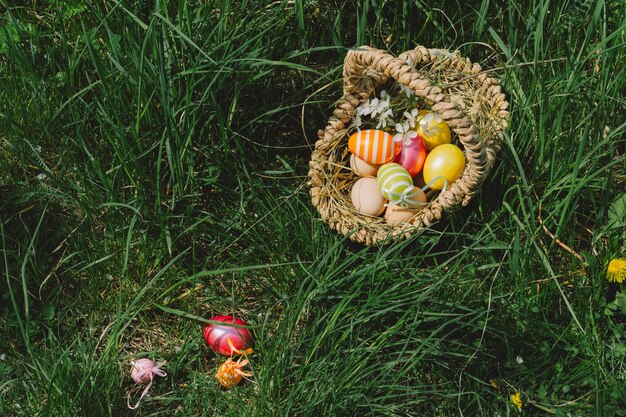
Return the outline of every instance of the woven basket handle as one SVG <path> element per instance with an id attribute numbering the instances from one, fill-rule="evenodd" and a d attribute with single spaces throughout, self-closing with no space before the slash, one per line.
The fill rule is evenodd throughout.
<path id="1" fill-rule="evenodd" d="M 416 95 L 422 98 L 431 106 L 434 102 L 429 96 L 433 88 L 429 81 L 419 73 L 404 60 L 395 57 L 385 51 L 363 45 L 359 49 L 349 51 L 344 62 L 343 76 L 345 93 L 363 97 L 364 93 L 370 94 L 377 87 L 385 83 L 390 76 L 400 83 L 415 90 Z M 440 89 L 436 88 L 437 92 L 441 93 Z"/>
<path id="2" fill-rule="evenodd" d="M 374 95 L 374 89 L 384 83 L 390 77 L 394 79 L 399 83 L 410 88 L 420 98 L 445 120 L 448 125 L 457 135 L 464 147 L 467 160 L 466 168 L 461 180 L 456 181 L 450 189 L 440 195 L 437 200 L 445 201 L 449 205 L 468 202 L 472 194 L 477 191 L 489 171 L 489 166 L 486 147 L 482 142 L 479 133 L 473 124 L 456 104 L 451 101 L 449 96 L 443 93 L 441 88 L 434 86 L 413 67 L 406 62 L 406 53 L 399 59 L 384 51 L 367 46 L 363 46 L 358 49 L 349 51 L 345 58 L 343 71 L 344 95 L 350 95 L 360 98 L 361 103 Z M 437 58 L 432 55 L 430 50 L 420 46 L 415 49 L 421 66 L 433 61 Z M 465 196 L 465 201 L 458 201 L 459 196 Z"/>

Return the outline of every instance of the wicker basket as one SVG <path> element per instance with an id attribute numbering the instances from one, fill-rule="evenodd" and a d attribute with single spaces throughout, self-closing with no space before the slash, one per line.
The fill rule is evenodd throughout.
<path id="1" fill-rule="evenodd" d="M 310 161 L 309 182 L 312 202 L 328 225 L 354 241 L 368 245 L 408 237 L 416 231 L 440 220 L 444 211 L 467 204 L 478 190 L 494 163 L 503 138 L 502 132 L 506 128 L 509 114 L 507 101 L 498 82 L 484 73 L 479 65 L 446 50 L 430 49 L 421 46 L 394 57 L 385 51 L 364 46 L 356 50 L 349 51 L 344 62 L 343 79 L 344 93 L 337 103 L 325 129 L 318 132 L 319 137 Z M 388 225 L 383 218 L 362 215 L 355 210 L 350 199 L 351 186 L 359 178 L 350 170 L 347 146 L 350 124 L 358 106 L 366 101 L 388 82 L 391 78 L 414 91 L 417 98 L 443 118 L 453 132 L 453 141 L 461 145 L 465 152 L 466 164 L 464 172 L 452 185 L 433 199 L 411 222 L 396 226 Z"/>

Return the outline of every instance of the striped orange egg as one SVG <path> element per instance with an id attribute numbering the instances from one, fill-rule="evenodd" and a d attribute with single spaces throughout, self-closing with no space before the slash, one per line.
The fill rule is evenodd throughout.
<path id="1" fill-rule="evenodd" d="M 391 161 L 401 148 L 401 144 L 393 141 L 393 136 L 385 131 L 370 129 L 354 133 L 350 137 L 348 143 L 348 148 L 354 155 L 368 163 L 373 164 L 382 164 Z"/>

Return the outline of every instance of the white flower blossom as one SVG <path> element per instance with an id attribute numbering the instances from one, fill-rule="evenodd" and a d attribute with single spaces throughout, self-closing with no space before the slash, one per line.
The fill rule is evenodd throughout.
<path id="1" fill-rule="evenodd" d="M 404 112 L 404 115 L 411 128 L 415 128 L 416 124 L 416 118 L 418 114 L 418 110 L 416 109 L 412 109 L 411 112 Z"/>
<path id="2" fill-rule="evenodd" d="M 370 111 L 370 115 L 371 117 L 375 117 L 379 109 L 379 100 L 378 98 L 374 98 L 370 100 L 370 106 L 369 104 Z"/>
<path id="3" fill-rule="evenodd" d="M 404 91 L 406 95 L 409 99 L 413 97 L 414 96 L 414 92 L 410 87 L 400 84 L 400 88 Z"/>
<path id="4" fill-rule="evenodd" d="M 411 141 L 411 139 L 417 137 L 417 132 L 410 130 L 409 123 L 405 121 L 403 124 L 397 123 L 395 127 L 396 127 L 397 134 L 393 136 L 393 140 L 396 142 L 404 141 L 403 142 L 408 145 Z"/>
<path id="5" fill-rule="evenodd" d="M 441 55 L 449 59 L 453 58 L 454 56 L 454 54 L 445 49 L 434 49 L 430 51 L 430 53 L 431 55 L 436 57 Z"/>
<path id="6" fill-rule="evenodd" d="M 388 108 L 379 114 L 379 119 L 376 128 L 378 129 L 382 127 L 382 128 L 386 128 L 388 124 L 393 124 L 394 122 L 392 118 L 393 114 L 392 109 Z"/>
<path id="7" fill-rule="evenodd" d="M 393 113 L 390 104 L 391 98 L 384 89 L 380 93 L 380 98 L 369 99 L 359 106 L 354 117 L 355 125 L 359 131 L 362 124 L 362 116 L 370 116 L 370 118 L 374 118 L 378 117 L 378 121 L 377 128 L 383 127 L 384 129 L 388 124 L 392 124 L 394 123 L 392 119 Z"/>
<path id="8" fill-rule="evenodd" d="M 390 105 L 390 97 L 384 89 L 380 93 L 380 100 L 376 98 L 372 100 L 372 106 L 373 110 L 370 116 L 373 118 L 383 113 L 387 112 L 387 110 L 391 110 Z"/>
<path id="9" fill-rule="evenodd" d="M 354 118 L 355 125 L 358 131 L 359 130 L 360 132 L 360 127 L 362 124 L 362 120 L 360 115 L 357 111 L 357 113 Z"/>
<path id="10" fill-rule="evenodd" d="M 390 102 L 391 98 L 384 89 L 381 92 L 381 100 L 379 104 L 380 109 L 383 111 L 387 110 L 387 109 L 391 110 Z"/>
<path id="11" fill-rule="evenodd" d="M 428 135 L 433 135 L 437 133 L 441 130 L 440 125 L 442 121 L 441 117 L 436 113 L 430 112 L 419 120 L 419 125 L 422 132 Z"/>
<path id="12" fill-rule="evenodd" d="M 369 99 L 366 101 L 361 105 L 357 108 L 357 115 L 359 116 L 370 115 L 372 111 L 371 101 Z"/>
<path id="13" fill-rule="evenodd" d="M 373 118 L 375 117 L 384 110 L 384 106 L 380 104 L 382 103 L 378 98 L 374 98 L 371 102 L 371 117 Z"/>

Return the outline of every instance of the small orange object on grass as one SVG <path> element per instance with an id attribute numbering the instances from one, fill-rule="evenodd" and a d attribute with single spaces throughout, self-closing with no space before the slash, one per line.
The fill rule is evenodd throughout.
<path id="1" fill-rule="evenodd" d="M 252 373 L 242 371 L 242 368 L 246 366 L 249 362 L 248 359 L 244 359 L 240 358 L 235 362 L 232 357 L 226 360 L 219 368 L 217 373 L 215 376 L 223 387 L 230 388 L 235 387 L 241 381 L 242 377 L 251 377 Z M 247 355 L 253 353 L 251 348 L 244 350 L 239 350 L 234 347 L 230 337 L 228 343 L 234 353 L 241 355 Z"/>

